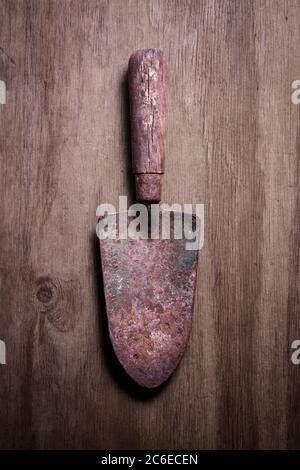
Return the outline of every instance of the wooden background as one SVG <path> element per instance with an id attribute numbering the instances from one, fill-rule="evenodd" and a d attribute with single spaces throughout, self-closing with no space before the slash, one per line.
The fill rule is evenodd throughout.
<path id="1" fill-rule="evenodd" d="M 49 1 L 0 0 L 0 78 L 7 84 L 7 104 L 0 106 L 0 223 L 0 338 L 6 342 L 8 364 L 0 366 L 0 448 L 161 448 L 216 448 L 220 449 L 263 448 L 300 448 L 300 368 L 291 364 L 291 342 L 300 338 L 299 246 L 300 240 L 300 107 L 291 103 L 292 81 L 300 78 L 300 1 L 153 0 Z M 113 356 L 107 333 L 99 264 L 99 254 L 95 231 L 97 205 L 102 202 L 117 203 L 119 194 L 131 194 L 129 172 L 130 157 L 126 76 L 127 61 L 132 51 L 145 47 L 160 47 L 164 51 L 170 71 L 167 154 L 163 201 L 205 204 L 205 245 L 200 254 L 199 277 L 192 334 L 188 349 L 178 370 L 162 390 L 153 393 L 141 390 L 128 379 Z"/>

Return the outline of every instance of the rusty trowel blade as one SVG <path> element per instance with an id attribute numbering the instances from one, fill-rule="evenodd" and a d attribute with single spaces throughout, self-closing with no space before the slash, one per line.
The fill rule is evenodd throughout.
<path id="1" fill-rule="evenodd" d="M 115 352 L 121 364 L 134 381 L 144 387 L 151 388 L 159 386 L 167 379 L 177 366 L 183 354 L 188 341 L 191 327 L 197 271 L 198 250 L 186 250 L 186 239 L 143 239 L 138 237 L 134 239 L 100 239 L 100 246 L 106 306 L 110 338 Z"/>

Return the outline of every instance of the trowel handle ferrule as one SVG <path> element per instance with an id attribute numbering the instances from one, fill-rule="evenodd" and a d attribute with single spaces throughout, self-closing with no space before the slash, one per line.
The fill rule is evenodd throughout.
<path id="1" fill-rule="evenodd" d="M 137 51 L 130 56 L 128 72 L 130 103 L 131 125 L 132 157 L 132 166 L 135 177 L 136 197 L 138 201 L 159 202 L 161 198 L 161 182 L 164 171 L 165 149 L 166 107 L 166 95 L 165 91 L 166 71 L 166 65 L 164 61 L 162 51 L 155 49 L 146 49 Z"/>

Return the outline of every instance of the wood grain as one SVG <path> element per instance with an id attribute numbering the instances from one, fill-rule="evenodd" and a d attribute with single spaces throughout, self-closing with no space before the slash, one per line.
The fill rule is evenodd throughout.
<path id="1" fill-rule="evenodd" d="M 291 364 L 291 342 L 300 338 L 299 246 L 300 242 L 300 160 L 299 107 L 291 103 L 291 82 L 300 78 L 300 4 L 297 0 L 230 1 L 220 0 L 184 1 L 174 0 L 48 1 L 0 0 L 0 77 L 7 85 L 6 105 L 0 105 L 0 203 L 0 339 L 7 343 L 7 364 L 0 367 L 0 448 L 129 449 L 214 448 L 223 449 L 300 448 L 300 368 Z M 96 208 L 102 201 L 116 204 L 119 194 L 132 194 L 129 172 L 130 145 L 126 67 L 131 52 L 144 47 L 158 47 L 164 51 L 170 70 L 167 153 L 163 200 L 167 202 L 205 203 L 205 243 L 200 255 L 198 288 L 191 341 L 181 365 L 167 385 L 157 393 L 142 391 L 130 382 L 114 358 L 108 338 L 102 290 L 98 246 L 95 234 Z"/>

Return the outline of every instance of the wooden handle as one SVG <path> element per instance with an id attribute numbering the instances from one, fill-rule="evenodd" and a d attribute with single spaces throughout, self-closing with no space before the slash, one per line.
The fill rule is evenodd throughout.
<path id="1" fill-rule="evenodd" d="M 165 132 L 166 110 L 165 84 L 166 76 L 166 68 L 163 57 L 162 51 L 155 49 L 144 49 L 136 52 L 130 56 L 128 73 L 129 83 L 131 126 L 132 154 L 132 165 L 135 176 L 136 196 L 138 201 L 159 202 L 161 198 L 161 181 L 164 171 L 165 149 Z"/>

